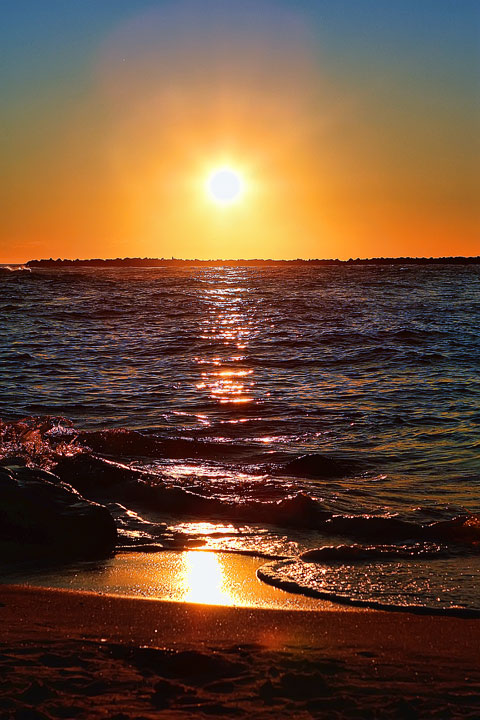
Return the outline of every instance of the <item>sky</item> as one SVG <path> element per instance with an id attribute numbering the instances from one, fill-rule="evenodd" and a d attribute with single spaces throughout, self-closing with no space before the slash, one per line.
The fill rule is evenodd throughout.
<path id="1" fill-rule="evenodd" d="M 408 256 L 480 255 L 480 93 L 480 2 L 476 0 L 222 0 L 101 0 L 0 0 L 1 179 L 0 262 L 23 262 L 33 258 L 148 257 L 219 258 L 330 258 Z M 241 181 L 242 193 L 230 203 L 219 203 L 208 189 L 208 177 L 226 167 Z"/>

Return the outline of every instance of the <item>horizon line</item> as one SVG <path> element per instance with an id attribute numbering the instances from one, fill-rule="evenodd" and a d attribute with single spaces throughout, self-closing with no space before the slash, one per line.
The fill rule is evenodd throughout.
<path id="1" fill-rule="evenodd" d="M 108 264 L 135 264 L 144 265 L 150 263 L 171 265 L 172 264 L 193 264 L 206 265 L 211 264 L 252 265 L 257 264 L 261 265 L 268 264 L 350 264 L 373 263 L 393 263 L 412 262 L 416 263 L 455 262 L 480 262 L 480 255 L 474 256 L 401 256 L 388 257 L 380 256 L 362 258 L 350 258 L 345 260 L 337 258 L 298 258 L 284 259 L 262 258 L 213 258 L 209 259 L 165 257 L 160 258 L 148 257 L 87 258 L 79 259 L 59 258 L 55 259 L 51 258 L 31 259 L 24 263 L 10 263 L 14 264 L 22 264 L 26 266 L 49 265 L 75 265 L 96 263 L 101 265 Z"/>

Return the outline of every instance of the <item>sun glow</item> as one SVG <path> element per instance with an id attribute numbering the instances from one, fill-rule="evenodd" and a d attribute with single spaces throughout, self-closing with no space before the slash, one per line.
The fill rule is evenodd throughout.
<path id="1" fill-rule="evenodd" d="M 227 167 L 221 167 L 212 171 L 208 177 L 206 183 L 206 190 L 209 198 L 219 205 L 229 205 L 240 200 L 244 192 L 244 182 L 240 174 L 231 168 Z"/>

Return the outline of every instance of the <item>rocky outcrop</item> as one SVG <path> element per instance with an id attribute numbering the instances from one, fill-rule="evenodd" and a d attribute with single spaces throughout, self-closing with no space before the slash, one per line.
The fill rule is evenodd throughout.
<path id="1" fill-rule="evenodd" d="M 108 509 L 102 505 L 88 501 L 69 485 L 63 482 L 54 474 L 38 469 L 12 464 L 0 468 L 0 555 L 51 558 L 85 558 L 105 556 L 115 547 L 117 533 L 114 521 Z"/>

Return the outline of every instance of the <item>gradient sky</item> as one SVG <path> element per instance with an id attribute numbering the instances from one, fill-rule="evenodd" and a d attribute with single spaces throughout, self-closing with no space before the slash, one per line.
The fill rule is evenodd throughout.
<path id="1" fill-rule="evenodd" d="M 2 166 L 0 262 L 19 262 L 42 257 L 74 258 L 132 256 L 204 258 L 263 258 L 480 255 L 479 151 L 480 3 L 476 0 L 316 0 L 239 2 L 203 0 L 168 2 L 137 0 L 0 0 L 0 81 L 2 100 Z M 241 203 L 219 208 L 208 199 L 203 186 L 211 170 L 227 163 L 244 177 L 245 191 Z"/>

